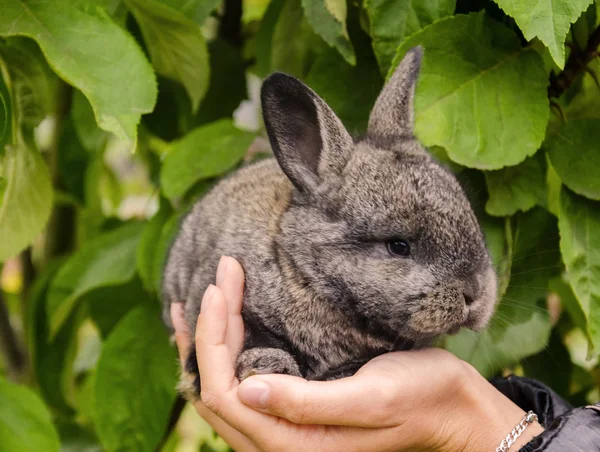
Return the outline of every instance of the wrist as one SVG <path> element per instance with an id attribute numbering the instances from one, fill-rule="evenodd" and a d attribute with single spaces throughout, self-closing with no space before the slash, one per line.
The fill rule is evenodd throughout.
<path id="1" fill-rule="evenodd" d="M 465 432 L 457 438 L 458 442 L 453 450 L 465 450 L 495 451 L 502 441 L 523 418 L 527 413 L 496 389 L 471 366 L 466 364 L 466 378 L 462 393 L 458 397 L 456 420 L 458 431 Z M 543 429 L 539 423 L 534 422 L 525 429 L 510 448 L 511 452 L 517 451 L 533 438 L 541 433 Z M 462 445 L 460 442 L 462 436 Z"/>

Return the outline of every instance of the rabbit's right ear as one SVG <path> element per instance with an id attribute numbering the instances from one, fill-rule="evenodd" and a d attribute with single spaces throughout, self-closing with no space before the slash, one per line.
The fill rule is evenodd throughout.
<path id="1" fill-rule="evenodd" d="M 337 116 L 316 93 L 294 77 L 281 73 L 274 73 L 264 81 L 261 91 L 261 100 L 264 120 L 271 146 L 280 166 L 286 175 L 299 190 L 307 192 L 315 192 L 320 182 L 325 179 L 340 173 L 348 161 L 352 148 L 353 140 Z"/>
<path id="2" fill-rule="evenodd" d="M 412 137 L 414 125 L 413 99 L 423 53 L 423 48 L 419 46 L 413 48 L 406 54 L 381 92 L 371 112 L 368 125 L 368 135 L 372 137 L 395 137 L 407 135 Z"/>

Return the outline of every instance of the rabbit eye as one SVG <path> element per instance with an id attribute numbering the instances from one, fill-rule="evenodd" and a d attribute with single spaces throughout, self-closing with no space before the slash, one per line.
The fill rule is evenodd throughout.
<path id="1" fill-rule="evenodd" d="M 410 247 L 408 243 L 403 240 L 395 240 L 393 241 L 387 242 L 387 247 L 389 252 L 393 255 L 403 256 L 405 257 L 410 255 Z"/>

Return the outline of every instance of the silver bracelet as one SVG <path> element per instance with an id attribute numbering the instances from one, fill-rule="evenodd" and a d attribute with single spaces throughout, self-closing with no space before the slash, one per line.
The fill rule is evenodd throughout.
<path id="1" fill-rule="evenodd" d="M 496 452 L 507 452 L 511 446 L 515 443 L 516 439 L 521 435 L 528 425 L 534 422 L 538 421 L 538 416 L 533 411 L 529 411 L 520 422 L 506 437 L 501 443 L 499 447 L 497 447 Z"/>

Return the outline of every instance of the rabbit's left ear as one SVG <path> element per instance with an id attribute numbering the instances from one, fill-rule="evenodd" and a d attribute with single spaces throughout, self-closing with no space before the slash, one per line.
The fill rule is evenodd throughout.
<path id="1" fill-rule="evenodd" d="M 320 183 L 339 174 L 348 161 L 352 148 L 353 141 L 339 119 L 325 102 L 313 91 L 294 77 L 281 73 L 275 73 L 264 81 L 261 92 L 261 98 L 264 120 L 268 136 L 276 158 L 285 174 L 298 189 L 304 192 L 315 192 Z"/>
<path id="2" fill-rule="evenodd" d="M 422 47 L 418 46 L 410 50 L 405 56 L 380 94 L 371 112 L 367 132 L 370 137 L 386 137 L 390 138 L 407 135 L 412 136 L 414 127 L 414 114 L 413 101 L 416 83 L 420 69 L 423 52 Z"/>

